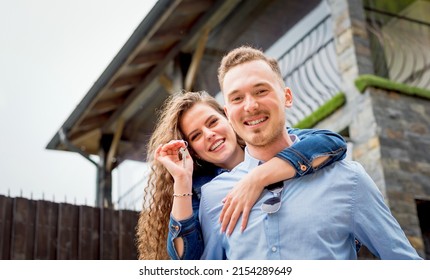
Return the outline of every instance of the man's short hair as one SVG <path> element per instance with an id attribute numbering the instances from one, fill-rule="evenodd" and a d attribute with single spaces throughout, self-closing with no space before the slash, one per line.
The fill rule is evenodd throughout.
<path id="1" fill-rule="evenodd" d="M 277 76 L 279 79 L 282 86 L 284 87 L 284 83 L 279 65 L 276 59 L 271 58 L 265 55 L 261 50 L 248 46 L 242 46 L 234 49 L 224 56 L 218 69 L 218 79 L 221 90 L 223 90 L 223 83 L 226 73 L 234 67 L 241 64 L 257 60 L 261 60 L 267 63 Z"/>

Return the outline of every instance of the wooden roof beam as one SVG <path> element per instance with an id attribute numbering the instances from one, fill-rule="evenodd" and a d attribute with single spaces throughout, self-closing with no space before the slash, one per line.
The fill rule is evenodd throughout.
<path id="1" fill-rule="evenodd" d="M 111 85 L 108 89 L 114 92 L 121 92 L 134 88 L 140 83 L 142 78 L 139 76 L 133 76 L 129 77 L 122 77 L 118 79 L 113 83 Z"/>
<path id="2" fill-rule="evenodd" d="M 113 111 L 118 107 L 118 104 L 120 104 L 124 102 L 125 98 L 123 97 L 118 97 L 116 98 L 112 98 L 110 99 L 97 102 L 93 107 L 93 110 L 91 111 L 91 115 L 95 115 L 95 114 L 99 115 L 105 113 Z"/>
<path id="3" fill-rule="evenodd" d="M 115 159 L 123 130 L 124 126 L 124 121 L 121 117 L 116 124 L 116 128 L 112 142 L 112 143 L 108 152 L 107 158 L 107 162 L 106 167 L 107 171 L 112 171 L 113 167 L 113 166 L 116 162 L 116 159 Z"/>
<path id="4" fill-rule="evenodd" d="M 199 40 L 195 51 L 193 55 L 192 60 L 185 79 L 185 88 L 188 92 L 192 90 L 200 63 L 203 56 L 207 41 L 210 32 L 209 28 L 205 28 L 202 32 L 201 36 Z"/>
<path id="5" fill-rule="evenodd" d="M 159 82 L 162 87 L 170 94 L 172 94 L 174 91 L 173 87 L 173 83 L 172 79 L 171 79 L 165 74 L 163 74 L 159 76 Z"/>
<path id="6" fill-rule="evenodd" d="M 128 66 L 130 68 L 140 68 L 138 69 L 148 68 L 155 65 L 164 58 L 164 52 L 160 52 L 156 53 L 150 53 L 148 54 L 142 53 L 136 56 L 133 60 Z"/>

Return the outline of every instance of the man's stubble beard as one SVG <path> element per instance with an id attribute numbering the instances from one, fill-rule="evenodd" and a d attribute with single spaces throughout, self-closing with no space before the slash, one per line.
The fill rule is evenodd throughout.
<path id="1" fill-rule="evenodd" d="M 246 144 L 257 148 L 264 148 L 269 146 L 275 142 L 280 138 L 281 138 L 283 134 L 283 130 L 285 129 L 285 125 L 286 124 L 281 121 L 276 125 L 276 129 L 275 129 L 271 131 L 266 135 L 264 135 L 262 130 L 258 129 L 254 131 L 252 136 L 242 137 L 245 140 Z"/>

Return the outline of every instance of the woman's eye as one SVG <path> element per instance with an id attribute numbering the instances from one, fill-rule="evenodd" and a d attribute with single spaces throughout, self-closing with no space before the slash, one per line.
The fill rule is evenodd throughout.
<path id="1" fill-rule="evenodd" d="M 194 141 L 197 140 L 200 135 L 200 133 L 197 133 L 190 136 L 190 141 Z"/>
<path id="2" fill-rule="evenodd" d="M 214 119 L 209 122 L 209 127 L 213 127 L 215 124 L 216 126 L 216 124 L 218 121 L 218 119 Z"/>

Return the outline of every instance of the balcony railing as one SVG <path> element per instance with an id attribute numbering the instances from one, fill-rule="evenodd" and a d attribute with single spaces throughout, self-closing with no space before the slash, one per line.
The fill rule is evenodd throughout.
<path id="1" fill-rule="evenodd" d="M 289 109 L 288 115 L 287 124 L 291 126 L 297 123 L 313 112 L 329 100 L 340 91 L 340 85 L 341 81 L 337 66 L 337 62 L 332 27 L 331 18 L 329 14 L 318 22 L 295 43 L 282 54 L 278 60 L 281 68 L 286 85 L 292 89 L 294 98 L 294 104 L 292 109 Z"/>
<path id="2" fill-rule="evenodd" d="M 396 82 L 407 84 L 411 86 L 430 89 L 430 21 L 424 21 L 412 15 L 417 13 L 406 12 L 397 14 L 366 7 L 367 23 L 367 29 L 369 32 L 372 46 L 373 62 L 376 74 Z"/>

